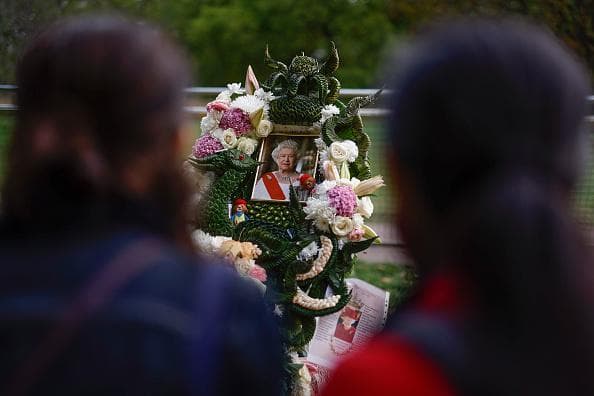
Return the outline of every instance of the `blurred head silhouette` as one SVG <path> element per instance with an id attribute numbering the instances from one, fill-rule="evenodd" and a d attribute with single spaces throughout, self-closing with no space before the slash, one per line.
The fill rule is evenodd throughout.
<path id="1" fill-rule="evenodd" d="M 2 197 L 3 212 L 18 229 L 47 231 L 68 227 L 74 219 L 104 216 L 117 201 L 142 202 L 156 226 L 177 239 L 183 239 L 179 233 L 185 232 L 184 208 L 186 195 L 180 172 L 180 141 L 183 118 L 183 89 L 189 81 L 184 59 L 173 45 L 154 28 L 114 17 L 87 17 L 61 22 L 41 34 L 26 51 L 17 68 L 17 111 L 14 135 L 9 154 L 9 165 Z"/>
<path id="2" fill-rule="evenodd" d="M 584 121 L 589 86 L 586 71 L 551 34 L 537 27 L 513 20 L 461 20 L 437 25 L 427 30 L 401 60 L 401 72 L 394 82 L 389 129 L 398 203 L 397 222 L 405 242 L 421 273 L 421 284 L 437 271 L 454 271 L 466 280 L 472 295 L 473 321 L 472 353 L 473 379 L 494 394 L 575 394 L 594 387 L 588 371 L 592 366 L 591 302 L 585 294 L 585 271 L 587 258 L 571 214 L 571 193 L 585 160 L 584 148 L 589 146 Z"/>

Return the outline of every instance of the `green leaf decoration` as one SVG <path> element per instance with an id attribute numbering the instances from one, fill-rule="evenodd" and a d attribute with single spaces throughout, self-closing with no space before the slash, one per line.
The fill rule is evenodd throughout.
<path id="1" fill-rule="evenodd" d="M 330 51 L 330 55 L 329 56 L 320 69 L 320 73 L 328 77 L 329 77 L 339 68 L 340 60 L 338 52 L 334 42 L 331 42 L 332 47 Z"/>
<path id="2" fill-rule="evenodd" d="M 378 237 L 377 236 L 363 241 L 346 243 L 343 248 L 344 251 L 348 251 L 350 253 L 355 254 L 363 251 L 369 248 L 374 242 Z"/>
<path id="3" fill-rule="evenodd" d="M 288 344 L 294 349 L 298 349 L 303 347 L 309 343 L 313 337 L 315 330 L 316 323 L 314 317 L 308 316 L 296 315 L 292 312 L 293 321 L 291 330 L 288 334 Z"/>

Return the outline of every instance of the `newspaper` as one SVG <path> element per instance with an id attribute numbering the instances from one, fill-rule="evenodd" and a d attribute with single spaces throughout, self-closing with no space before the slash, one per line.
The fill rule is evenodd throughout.
<path id="1" fill-rule="evenodd" d="M 340 358 L 356 350 L 384 327 L 388 313 L 389 293 L 361 280 L 353 278 L 346 279 L 347 285 L 352 292 L 351 300 L 343 309 L 333 314 L 318 318 L 316 330 L 310 343 L 306 360 L 308 368 L 312 374 L 314 394 L 325 381 L 328 374 Z"/>

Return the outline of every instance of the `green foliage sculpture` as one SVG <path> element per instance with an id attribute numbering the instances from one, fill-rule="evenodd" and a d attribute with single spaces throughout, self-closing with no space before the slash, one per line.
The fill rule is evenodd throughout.
<path id="1" fill-rule="evenodd" d="M 339 66 L 338 52 L 333 43 L 329 56 L 322 64 L 313 58 L 302 55 L 295 56 L 289 66 L 271 58 L 267 49 L 265 54 L 266 62 L 273 70 L 261 89 L 250 68 L 246 80 L 246 92 L 237 84 L 232 84 L 207 106 L 208 113 L 201 123 L 203 134 L 196 142 L 193 155 L 187 161 L 201 172 L 212 172 L 212 177 L 199 206 L 196 237 L 200 250 L 225 256 L 234 263 L 239 272 L 249 276 L 255 271 L 260 274 L 265 271 L 266 277 L 251 276 L 265 283 L 265 293 L 279 315 L 279 327 L 287 352 L 287 393 L 292 388 L 298 367 L 289 355 L 293 353 L 303 353 L 315 330 L 315 317 L 331 314 L 340 310 L 349 302 L 350 294 L 345 278 L 352 269 L 356 254 L 367 248 L 379 238 L 363 221 L 371 215 L 372 207 L 369 195 L 384 184 L 380 176 L 372 178 L 368 157 L 370 141 L 358 112 L 360 108 L 373 102 L 379 94 L 351 99 L 346 105 L 338 100 L 340 82 L 332 75 Z M 285 137 L 304 129 L 316 131 L 321 166 L 315 175 L 316 185 L 303 207 L 293 186 L 289 185 L 289 202 L 245 201 L 251 186 L 259 163 L 255 157 L 262 140 L 280 131 Z M 230 204 L 248 210 L 249 219 L 233 223 L 229 218 Z"/>

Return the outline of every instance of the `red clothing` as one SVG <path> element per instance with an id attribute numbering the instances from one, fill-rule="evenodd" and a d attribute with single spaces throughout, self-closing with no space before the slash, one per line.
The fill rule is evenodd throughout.
<path id="1" fill-rule="evenodd" d="M 350 355 L 339 364 L 322 392 L 323 396 L 366 395 L 426 396 L 454 396 L 456 392 L 438 366 L 405 339 L 393 334 L 381 334 L 362 349 Z M 461 290 L 461 282 L 456 277 L 439 275 L 428 282 L 414 304 L 412 309 L 433 312 L 458 314 L 465 309 L 466 301 Z"/>

